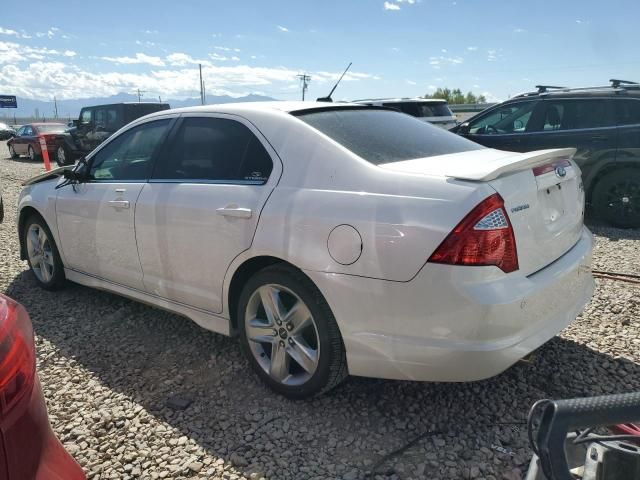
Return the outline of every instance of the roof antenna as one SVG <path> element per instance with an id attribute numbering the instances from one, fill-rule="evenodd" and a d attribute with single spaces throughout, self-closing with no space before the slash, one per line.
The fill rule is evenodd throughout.
<path id="1" fill-rule="evenodd" d="M 318 103 L 319 102 L 333 102 L 332 98 L 332 95 L 340 82 L 351 66 L 352 62 L 351 61 L 331 90 L 328 96 L 325 97 L 321 97 L 317 98 Z"/>

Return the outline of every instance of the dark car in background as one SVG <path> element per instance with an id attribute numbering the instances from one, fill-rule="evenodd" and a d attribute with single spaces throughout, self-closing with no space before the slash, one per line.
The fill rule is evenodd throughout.
<path id="1" fill-rule="evenodd" d="M 67 127 L 61 123 L 52 123 L 34 123 L 23 125 L 17 130 L 16 135 L 7 142 L 8 147 L 11 158 L 17 158 L 21 155 L 25 155 L 33 161 L 41 159 L 42 151 L 40 141 L 41 136 L 45 140 L 50 159 L 54 158 L 56 147 L 55 139 L 57 135 L 63 133 Z"/>
<path id="2" fill-rule="evenodd" d="M 640 84 L 612 79 L 610 86 L 571 89 L 562 87 L 538 86 L 536 91 L 522 94 L 486 110 L 450 130 L 471 140 L 491 148 L 521 152 L 552 148 L 574 147 L 578 150 L 573 158 L 581 168 L 588 207 L 599 218 L 609 224 L 623 228 L 640 227 Z"/>
<path id="3" fill-rule="evenodd" d="M 83 107 L 77 120 L 74 120 L 74 126 L 70 128 L 63 134 L 57 137 L 54 158 L 60 166 L 73 163 L 76 159 L 87 154 L 99 145 L 122 127 L 136 119 L 151 113 L 170 109 L 170 104 L 145 102 L 146 103 L 122 103 Z"/>
<path id="4" fill-rule="evenodd" d="M 31 321 L 24 307 L 0 293 L 0 479 L 13 480 L 84 480 L 85 476 L 81 468 L 65 449 L 55 435 L 49 423 L 45 400 L 36 371 L 35 345 Z"/>
<path id="5" fill-rule="evenodd" d="M 16 131 L 9 125 L 5 123 L 0 123 L 0 141 L 4 141 L 9 139 L 15 136 L 16 135 Z"/>

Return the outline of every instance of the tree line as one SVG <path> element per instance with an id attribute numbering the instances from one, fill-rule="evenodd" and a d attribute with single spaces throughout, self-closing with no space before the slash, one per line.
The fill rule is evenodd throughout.
<path id="1" fill-rule="evenodd" d="M 473 92 L 469 91 L 466 95 L 458 88 L 452 90 L 448 88 L 437 88 L 435 92 L 431 94 L 426 94 L 424 98 L 445 99 L 450 104 L 479 104 L 486 103 L 486 100 L 485 96 L 481 94 L 476 96 Z"/>

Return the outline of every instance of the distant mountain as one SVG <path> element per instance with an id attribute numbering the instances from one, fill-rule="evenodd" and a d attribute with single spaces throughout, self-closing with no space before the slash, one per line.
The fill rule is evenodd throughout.
<path id="1" fill-rule="evenodd" d="M 62 119 L 77 118 L 82 107 L 86 106 L 126 102 L 138 102 L 137 94 L 120 93 L 109 97 L 95 97 L 79 99 L 61 100 L 57 101 L 58 109 L 58 117 Z M 37 116 L 40 118 L 44 117 L 50 120 L 54 115 L 54 101 L 43 101 L 17 97 L 18 109 L 0 109 L 0 118 L 12 119 L 14 115 L 18 118 L 29 118 Z M 264 101 L 275 100 L 270 97 L 254 94 L 250 94 L 242 97 L 220 96 L 207 96 L 207 104 L 213 104 L 237 102 Z M 188 98 L 183 100 L 169 99 L 162 99 L 164 103 L 169 103 L 172 108 L 176 108 L 200 105 L 200 98 Z M 143 97 L 141 101 L 158 101 L 158 99 L 150 97 Z"/>

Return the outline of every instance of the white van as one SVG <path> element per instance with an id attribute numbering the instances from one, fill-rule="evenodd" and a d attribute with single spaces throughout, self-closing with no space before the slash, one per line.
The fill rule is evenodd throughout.
<path id="1" fill-rule="evenodd" d="M 382 99 L 365 99 L 352 101 L 351 103 L 376 106 L 380 106 L 392 108 L 413 116 L 442 128 L 447 129 L 454 127 L 457 123 L 456 118 L 450 109 L 446 100 L 442 99 L 408 98 L 384 98 Z"/>

